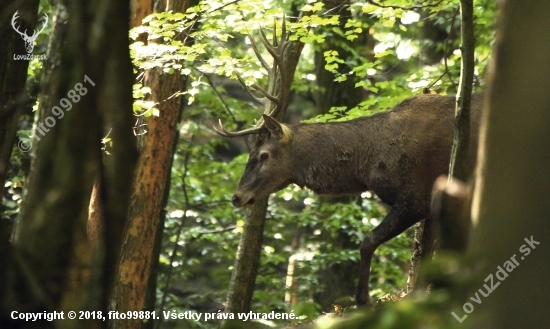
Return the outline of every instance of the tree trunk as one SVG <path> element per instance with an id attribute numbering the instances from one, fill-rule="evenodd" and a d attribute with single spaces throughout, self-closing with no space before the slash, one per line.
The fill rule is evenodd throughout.
<path id="1" fill-rule="evenodd" d="M 9 22 L 17 10 L 20 17 L 15 21 L 20 31 L 35 30 L 38 6 L 38 0 L 28 0 L 16 2 L 3 1 L 0 5 L 0 34 L 1 38 L 0 55 L 0 212 L 3 198 L 6 175 L 9 161 L 14 144 L 19 120 L 28 101 L 24 88 L 27 78 L 28 60 L 14 60 L 14 55 L 21 55 L 26 54 L 25 45 L 20 35 L 16 33 Z M 4 263 L 2 257 L 8 255 L 6 244 L 9 240 L 11 227 L 7 221 L 0 221 L 0 263 Z M 0 282 L 5 277 L 0 270 Z"/>
<path id="2" fill-rule="evenodd" d="M 550 242 L 547 237 L 550 230 L 550 209 L 547 204 L 550 199 L 550 172 L 547 167 L 550 162 L 550 95 L 547 90 L 550 83 L 550 43 L 541 41 L 550 39 L 550 2 L 543 0 L 528 0 L 523 2 L 511 1 L 503 2 L 491 68 L 486 107 L 483 115 L 476 184 L 472 209 L 474 228 L 470 251 L 481 258 L 485 266 L 475 289 L 482 288 L 483 280 L 489 274 L 493 275 L 497 287 L 482 305 L 475 305 L 475 312 L 486 312 L 486 317 L 475 327 L 492 328 L 550 328 L 550 287 L 547 283 L 550 272 Z M 501 281 L 495 274 L 497 268 L 513 257 L 520 263 L 516 268 L 509 267 L 513 272 L 506 270 L 507 277 Z M 459 310 L 458 316 L 468 315 Z"/>
<path id="3" fill-rule="evenodd" d="M 31 0 L 24 2 L 17 3 L 1 2 L 0 9 L 1 20 L 0 31 L 2 38 L 2 45 L 0 49 L 0 199 L 0 213 L 2 209 L 2 203 L 7 169 L 14 143 L 18 121 L 25 105 L 24 88 L 27 76 L 28 61 L 17 61 L 13 60 L 15 54 L 25 54 L 24 43 L 8 22 L 15 11 L 19 10 L 20 16 L 19 21 L 22 28 L 32 30 L 36 24 L 36 14 L 38 6 L 38 0 Z M 10 264 L 12 260 L 12 249 L 10 245 L 10 240 L 12 228 L 9 221 L 0 219 L 0 264 Z M 8 266 L 0 266 L 0 282 L 7 282 Z M 6 285 L 0 284 L 0 301 L 3 301 Z M 2 310 L 0 317 L 5 317 Z"/>
<path id="4" fill-rule="evenodd" d="M 47 111 L 54 106 L 72 89 L 77 81 L 70 81 L 69 74 L 76 67 L 72 62 L 65 66 L 56 65 L 67 55 L 67 32 L 66 20 L 60 19 L 54 28 L 47 56 L 49 60 L 45 63 L 42 84 L 47 86 L 39 96 L 40 106 L 36 119 L 41 125 L 40 130 L 44 125 L 45 119 L 53 119 L 54 126 L 43 128 L 43 136 L 36 129 L 34 143 L 36 154 L 26 185 L 27 192 L 23 200 L 17 230 L 15 258 L 12 265 L 19 281 L 8 283 L 10 287 L 20 287 L 15 291 L 9 292 L 18 298 L 13 300 L 10 308 L 15 310 L 37 312 L 46 310 L 69 311 L 68 307 L 76 311 L 92 307 L 96 309 L 99 305 L 87 299 L 91 292 L 85 284 L 89 279 L 92 259 L 87 247 L 86 231 L 82 224 L 83 210 L 88 197 L 86 191 L 91 185 L 90 177 L 96 169 L 95 156 L 99 151 L 99 122 L 97 114 L 94 109 L 86 109 L 84 101 L 78 104 L 72 103 L 74 111 L 66 113 L 63 118 L 56 121 L 53 115 L 49 116 Z M 62 4 L 55 5 L 56 18 L 67 17 L 67 10 Z M 75 325 L 74 321 L 68 321 L 67 328 Z M 78 75 L 83 78 L 82 69 L 77 69 Z M 79 47 L 74 41 L 70 46 Z"/>
<path id="5" fill-rule="evenodd" d="M 417 284 L 418 277 L 423 253 L 422 250 L 422 237 L 424 230 L 425 225 L 425 221 L 423 220 L 414 225 L 413 251 L 412 256 L 411 256 L 407 282 L 407 293 L 411 293 L 416 286 L 417 289 L 421 288 Z"/>
<path id="6" fill-rule="evenodd" d="M 128 47 L 128 2 L 97 1 L 84 3 L 70 1 L 67 9 L 61 1 L 54 2 L 56 18 L 43 75 L 43 84 L 34 139 L 36 155 L 27 183 L 27 190 L 22 205 L 13 261 L 7 266 L 16 281 L 3 282 L 10 290 L 2 299 L 2 306 L 21 312 L 64 311 L 65 320 L 32 323 L 35 327 L 98 328 L 104 326 L 105 321 L 83 321 L 67 319 L 68 311 L 106 311 L 106 297 L 112 278 L 111 271 L 103 260 L 109 261 L 110 254 L 116 254 L 112 242 L 121 238 L 109 235 L 102 250 L 106 256 L 96 260 L 86 233 L 87 209 L 92 184 L 97 172 L 101 170 L 109 178 L 116 176 L 105 189 L 106 203 L 105 214 L 110 220 L 106 228 L 112 234 L 116 233 L 116 226 L 125 220 L 129 197 L 129 178 L 133 170 L 135 147 L 131 142 L 131 125 L 125 123 L 125 114 L 131 114 L 132 105 L 131 88 L 132 75 Z M 103 170 L 100 151 L 102 132 L 111 128 L 118 144 L 111 151 L 112 158 Z M 48 111 L 56 106 L 64 107 L 56 113 Z M 92 24 L 100 33 L 90 33 Z M 108 17 L 120 17 L 120 20 L 109 20 Z"/>
<path id="7" fill-rule="evenodd" d="M 348 76 L 347 80 L 340 82 L 336 81 L 336 75 L 325 69 L 326 62 L 323 53 L 328 50 L 334 50 L 338 51 L 339 57 L 345 61 L 349 60 L 353 60 L 356 55 L 351 53 L 348 49 L 358 49 L 364 53 L 370 60 L 374 60 L 373 56 L 374 52 L 374 41 L 370 40 L 368 32 L 364 31 L 355 40 L 351 41 L 333 32 L 331 27 L 326 29 L 327 37 L 325 42 L 321 45 L 321 49 L 315 52 L 315 67 L 316 83 L 319 88 L 315 95 L 315 103 L 318 114 L 326 113 L 333 107 L 339 107 L 344 106 L 350 109 L 356 106 L 366 98 L 366 91 L 362 88 L 356 88 L 355 84 L 360 80 L 354 76 Z M 348 9 L 350 5 L 349 1 L 329 0 L 324 0 L 325 6 L 331 13 L 340 15 L 339 26 L 341 30 L 345 30 L 345 26 L 351 14 Z M 351 72 L 353 68 L 345 64 L 340 64 L 338 68 L 338 72 L 344 74 Z"/>
<path id="8" fill-rule="evenodd" d="M 131 27 L 136 27 L 142 25 L 142 20 L 149 15 L 153 13 L 153 1 L 149 0 L 131 0 L 131 21 L 130 23 Z M 146 41 L 145 39 L 140 41 Z"/>
<path id="9" fill-rule="evenodd" d="M 162 236 L 158 230 L 162 230 L 165 216 L 163 209 L 166 205 L 168 192 L 167 190 L 175 147 L 178 138 L 177 125 L 182 107 L 182 97 L 172 97 L 175 93 L 183 91 L 186 87 L 185 79 L 177 71 L 172 74 L 163 73 L 162 68 L 156 68 L 146 71 L 144 85 L 151 88 L 151 100 L 158 103 L 160 117 L 151 116 L 145 119 L 148 133 L 141 137 L 143 142 L 132 189 L 131 206 L 124 234 L 121 256 L 118 266 L 118 279 L 111 300 L 111 306 L 119 312 L 152 310 L 151 301 L 155 299 L 150 294 L 155 292 L 150 286 L 156 279 L 152 277 L 158 264 L 159 243 Z M 185 1 L 165 2 L 157 4 L 156 11 L 167 11 L 184 12 L 190 7 L 196 4 L 194 0 Z M 146 322 L 137 319 L 133 320 L 115 320 L 110 323 L 110 328 L 141 328 L 152 325 L 152 321 Z M 142 12 L 133 14 L 147 16 Z"/>
<path id="10" fill-rule="evenodd" d="M 251 302 L 260 261 L 261 252 L 268 200 L 267 198 L 256 200 L 255 204 L 246 211 L 246 219 L 236 255 L 234 267 L 230 284 L 228 291 L 226 306 L 226 312 L 230 313 L 247 312 L 251 310 Z"/>
<path id="11" fill-rule="evenodd" d="M 461 24 L 461 38 L 462 42 L 461 51 L 461 73 L 457 96 L 455 116 L 455 131 L 449 169 L 449 180 L 455 177 L 464 182 L 469 181 L 467 166 L 468 168 L 467 158 L 470 141 L 470 109 L 475 63 L 474 55 L 475 51 L 475 43 L 473 18 L 473 0 L 460 0 Z"/>
<path id="12" fill-rule="evenodd" d="M 250 312 L 251 301 L 260 259 L 267 204 L 267 198 L 259 199 L 246 212 L 246 221 L 239 244 L 229 288 L 226 303 L 226 312 L 231 313 L 246 312 Z M 281 101 L 281 110 L 276 118 L 279 121 L 283 121 L 289 98 L 292 78 L 294 75 L 304 44 L 298 41 L 294 41 L 289 43 L 285 50 L 284 57 L 285 68 L 287 75 L 290 79 L 288 85 L 282 85 L 280 82 L 276 83 L 272 94 L 277 94 L 281 93 L 284 97 Z M 271 103 L 267 101 L 266 108 L 271 108 Z"/>
<path id="13" fill-rule="evenodd" d="M 450 182 L 454 176 L 465 183 L 471 178 L 467 176 L 467 157 L 470 141 L 470 109 L 475 63 L 474 59 L 475 47 L 475 42 L 473 20 L 473 0 L 461 0 L 460 6 L 461 18 L 461 36 L 462 44 L 461 51 L 462 55 L 461 60 L 461 73 L 456 102 L 455 119 L 455 129 L 448 176 Z M 414 290 L 420 267 L 421 260 L 430 259 L 432 255 L 433 249 L 429 240 L 433 239 L 433 221 L 428 219 L 418 223 L 415 227 L 415 241 L 407 285 L 407 292 Z M 422 285 L 416 288 L 418 289 L 426 287 Z"/>

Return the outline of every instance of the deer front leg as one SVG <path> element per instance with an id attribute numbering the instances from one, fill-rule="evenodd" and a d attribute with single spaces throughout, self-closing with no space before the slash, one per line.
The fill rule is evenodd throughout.
<path id="1" fill-rule="evenodd" d="M 356 296 L 356 303 L 358 306 L 368 304 L 370 304 L 369 291 L 369 286 L 370 268 L 372 257 L 378 246 L 398 235 L 419 221 L 422 217 L 416 214 L 412 215 L 403 208 L 395 206 L 378 226 L 366 235 L 361 245 L 360 251 L 361 257 L 359 280 Z"/>

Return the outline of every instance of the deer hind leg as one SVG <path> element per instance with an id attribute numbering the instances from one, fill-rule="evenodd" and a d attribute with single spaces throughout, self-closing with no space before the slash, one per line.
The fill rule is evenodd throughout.
<path id="1" fill-rule="evenodd" d="M 359 280 L 356 295 L 356 305 L 361 305 L 370 304 L 369 291 L 369 287 L 370 269 L 372 257 L 378 246 L 398 235 L 422 219 L 422 216 L 414 215 L 396 206 L 394 206 L 390 212 L 378 226 L 366 235 L 361 245 L 360 251 L 361 257 Z"/>

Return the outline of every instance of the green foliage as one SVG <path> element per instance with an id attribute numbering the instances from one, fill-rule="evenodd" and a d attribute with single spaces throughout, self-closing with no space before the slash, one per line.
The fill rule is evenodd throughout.
<path id="1" fill-rule="evenodd" d="M 358 309 L 354 307 L 347 308 L 315 319 L 314 325 L 307 328 L 328 329 L 358 329 L 369 328 L 400 329 L 433 328 L 457 329 L 466 326 L 475 327 L 483 316 L 480 312 L 475 312 L 462 319 L 469 322 L 462 323 L 457 320 L 467 314 L 463 310 L 463 302 L 470 301 L 468 293 L 483 280 L 479 271 L 480 259 L 473 259 L 452 253 L 440 251 L 435 260 L 422 266 L 421 273 L 427 281 L 437 284 L 437 288 L 433 286 L 429 293 L 419 292 L 405 296 L 401 294 L 386 296 L 382 302 L 375 304 L 373 309 Z M 459 315 L 453 317 L 453 312 Z"/>
<path id="2" fill-rule="evenodd" d="M 212 311 L 212 301 L 224 302 L 244 221 L 244 212 L 233 208 L 229 201 L 246 162 L 245 145 L 239 147 L 242 154 L 235 156 L 235 147 L 213 135 L 211 126 L 219 117 L 230 129 L 247 127 L 260 117 L 261 110 L 255 104 L 230 97 L 227 81 L 235 82 L 239 74 L 248 86 L 265 85 L 268 77 L 251 46 L 252 38 L 259 44 L 261 27 L 269 40 L 281 33 L 280 19 L 287 13 L 290 38 L 306 44 L 293 81 L 294 102 L 289 105 L 289 114 L 306 122 L 344 121 L 385 110 L 427 87 L 442 93 L 453 93 L 457 90 L 450 77 L 457 82 L 460 66 L 458 0 L 428 2 L 404 0 L 350 2 L 349 11 L 341 12 L 328 9 L 322 1 L 293 2 L 270 0 L 229 1 L 216 0 L 203 2 L 184 13 L 167 12 L 151 15 L 129 33 L 133 41 L 130 50 L 138 77 L 133 91 L 135 114 L 161 116 L 148 87 L 144 87 L 141 72 L 156 67 L 166 74 L 179 74 L 189 82 L 187 88 L 174 95 L 185 97 L 186 106 L 182 120 L 178 127 L 181 136 L 174 159 L 158 277 L 157 307 L 167 310 L 191 310 Z M 352 202 L 325 202 L 308 191 L 292 186 L 271 196 L 261 261 L 252 308 L 255 312 L 290 311 L 285 301 L 287 268 L 290 258 L 296 262 L 295 277 L 298 283 L 296 314 L 302 316 L 298 322 L 308 321 L 320 312 L 315 296 L 327 288 L 320 285 L 320 272 L 335 264 L 357 264 L 359 260 L 358 246 L 363 236 L 383 219 L 385 211 L 372 196 L 366 194 Z M 437 317 L 431 311 L 448 307 L 449 296 L 439 292 L 418 303 L 404 300 L 367 315 L 356 315 L 361 328 L 369 326 L 379 328 L 456 327 L 454 317 Z M 371 281 L 372 297 L 378 298 L 405 288 L 406 274 L 404 270 L 410 257 L 412 232 L 408 231 L 380 247 L 373 258 Z M 316 117 L 315 105 L 307 100 L 316 91 L 315 52 L 321 53 L 326 61 L 325 69 L 335 74 L 338 83 L 352 78 L 365 95 L 364 101 L 354 108 L 336 107 Z M 479 0 L 475 2 L 476 64 L 476 88 L 481 87 L 494 36 L 495 1 Z M 15 147 L 10 162 L 1 219 L 13 219 L 18 212 L 29 156 Z M 424 36 L 421 31 L 428 20 L 450 35 L 447 40 L 433 40 Z M 328 49 L 326 41 L 339 37 L 352 41 L 366 34 L 371 45 L 351 46 L 346 43 L 337 44 L 340 49 Z M 167 325 L 183 328 L 213 328 L 213 323 L 179 320 Z M 423 60 L 428 47 L 445 51 L 445 59 L 431 64 Z M 29 67 L 29 82 L 37 83 L 42 63 L 34 60 Z M 19 137 L 30 135 L 31 116 L 25 115 Z M 45 49 L 51 28 L 39 35 L 37 49 Z M 354 246 L 345 248 L 337 243 L 342 231 Z M 48 1 L 41 0 L 41 8 L 53 18 Z M 269 53 L 260 45 L 259 50 L 270 65 Z M 346 66 L 352 68 L 348 73 L 341 69 Z M 341 50 L 351 54 L 346 58 Z"/>
<path id="3" fill-rule="evenodd" d="M 274 36 L 273 21 L 278 21 L 276 32 L 280 36 L 282 12 L 289 12 L 290 3 L 255 1 L 242 2 L 205 1 L 184 13 L 159 13 L 144 19 L 144 25 L 133 30 L 131 36 L 136 41 L 130 49 L 138 70 L 159 67 L 167 74 L 181 74 L 189 79 L 188 89 L 180 91 L 188 100 L 180 130 L 182 137 L 175 157 L 158 282 L 159 299 L 165 299 L 164 309 L 200 309 L 212 301 L 224 302 L 238 243 L 244 222 L 244 212 L 233 209 L 229 201 L 245 164 L 246 154 L 241 154 L 228 162 L 219 160 L 221 151 L 230 146 L 212 135 L 211 124 L 219 118 L 231 129 L 246 127 L 258 119 L 261 112 L 254 104 L 229 97 L 227 79 L 235 81 L 239 74 L 248 86 L 266 85 L 267 73 L 256 58 L 251 46 L 251 38 L 259 42 L 259 28 L 263 29 L 269 41 Z M 298 96 L 316 92 L 314 52 L 320 50 L 326 62 L 325 69 L 334 73 L 338 82 L 353 78 L 357 88 L 362 88 L 368 96 L 355 108 L 338 107 L 305 122 L 321 122 L 349 120 L 386 109 L 429 86 L 443 93 L 451 93 L 457 90 L 449 78 L 458 79 L 460 60 L 457 16 L 458 1 L 417 4 L 425 8 L 420 18 L 418 9 L 381 8 L 369 2 L 353 2 L 343 24 L 339 15 L 327 10 L 322 2 L 309 1 L 300 7 L 301 17 L 287 24 L 291 39 L 306 43 L 296 72 L 292 89 Z M 285 303 L 287 267 L 291 258 L 296 264 L 294 277 L 298 283 L 296 313 L 302 316 L 298 322 L 313 318 L 320 308 L 314 298 L 326 288 L 320 285 L 320 272 L 335 264 L 359 263 L 358 247 L 364 235 L 382 220 L 386 211 L 367 193 L 355 202 L 324 202 L 310 192 L 292 186 L 273 195 L 270 200 L 261 261 L 252 308 L 254 312 L 290 311 Z M 407 264 L 411 254 L 412 229 L 378 248 L 373 260 L 371 280 L 372 297 L 379 298 L 405 288 Z M 495 14 L 494 5 L 484 0 L 476 8 L 476 31 L 479 42 L 476 52 L 479 75 L 485 71 Z M 344 59 L 337 49 L 327 49 L 324 41 L 337 35 L 352 41 L 365 32 L 376 45 L 370 50 L 341 46 L 354 57 Z M 452 25 L 455 33 L 442 43 L 418 37 L 425 19 L 430 19 L 449 34 Z M 382 319 L 385 328 L 393 327 L 417 308 L 402 302 Z M 420 59 L 424 48 L 429 46 L 446 50 L 446 61 L 425 65 Z M 136 111 L 150 111 L 155 105 L 147 102 L 148 90 L 138 84 L 135 88 Z M 304 119 L 315 111 L 311 103 L 303 102 L 298 106 L 290 104 L 289 112 Z M 336 242 L 343 232 L 354 246 L 344 248 Z M 394 0 L 392 6 L 411 7 L 410 1 Z M 209 323 L 189 322 L 186 327 L 211 327 Z M 258 49 L 270 64 L 270 58 L 261 45 Z M 343 63 L 352 68 L 350 72 L 342 72 Z M 146 32 L 146 43 L 138 36 Z"/>

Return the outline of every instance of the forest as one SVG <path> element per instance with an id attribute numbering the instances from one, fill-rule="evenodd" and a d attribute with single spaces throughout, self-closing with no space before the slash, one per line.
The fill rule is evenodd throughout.
<path id="1" fill-rule="evenodd" d="M 546 0 L 245 0 L 88 0 L 6 0 L 0 4 L 0 328 L 124 328 L 147 329 L 220 328 L 400 329 L 419 328 L 550 328 L 550 170 L 550 2 Z"/>

